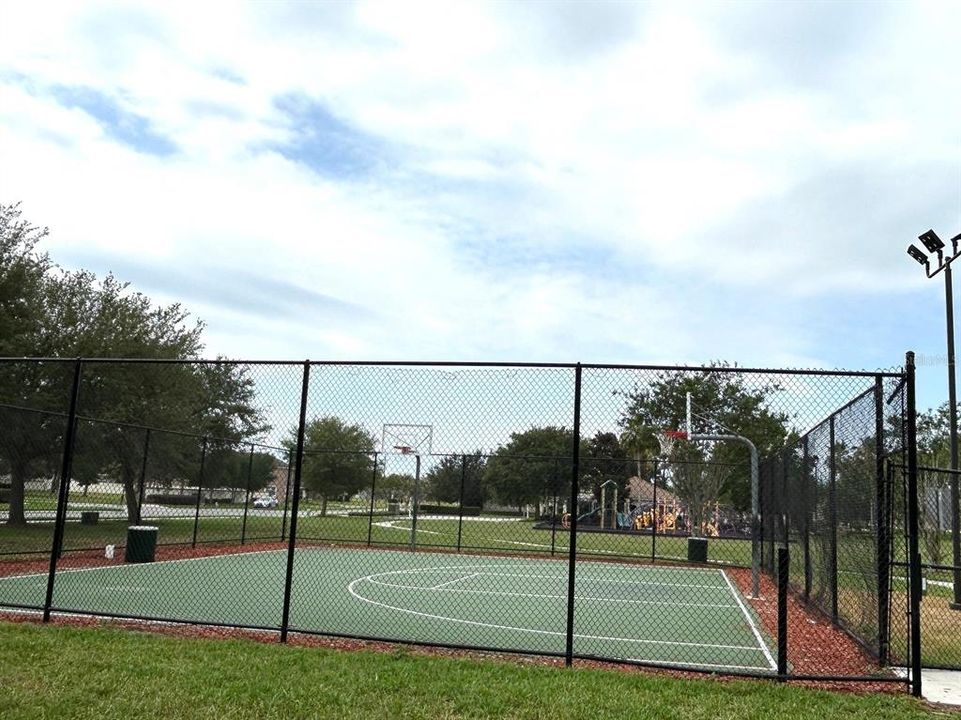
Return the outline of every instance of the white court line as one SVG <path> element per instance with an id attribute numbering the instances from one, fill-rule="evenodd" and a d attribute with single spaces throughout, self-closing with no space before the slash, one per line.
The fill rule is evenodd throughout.
<path id="1" fill-rule="evenodd" d="M 366 598 L 356 592 L 355 587 L 358 583 L 369 581 L 372 576 L 366 576 L 352 581 L 348 586 L 348 592 L 358 600 L 383 608 L 425 618 L 493 629 L 560 637 L 567 637 L 567 633 L 563 632 L 511 626 L 449 617 L 422 612 L 401 607 L 393 606 Z M 657 645 L 681 646 L 690 647 L 748 651 L 759 652 L 759 648 L 753 646 L 725 645 L 656 640 L 602 636 L 574 633 L 573 637 L 582 639 Z"/>
<path id="2" fill-rule="evenodd" d="M 722 576 L 729 587 L 731 592 L 739 606 L 763 652 L 770 665 L 770 669 L 777 671 L 777 665 L 751 615 L 741 599 L 740 594 L 735 588 L 723 570 L 719 570 Z"/>
<path id="3" fill-rule="evenodd" d="M 558 595 L 501 591 L 493 591 L 450 588 L 444 586 L 482 574 L 476 573 L 476 574 L 431 587 L 413 586 L 384 582 L 372 579 L 367 580 L 371 584 L 398 589 L 429 591 L 437 590 L 443 592 L 448 592 L 477 595 L 566 600 L 568 595 Z M 736 604 L 683 603 L 668 601 L 650 601 L 575 595 L 575 599 L 579 600 L 628 604 L 653 605 L 666 605 L 682 607 L 738 608 Z"/>
<path id="4" fill-rule="evenodd" d="M 219 555 L 212 555 L 193 558 L 187 558 L 168 560 L 159 560 L 149 563 L 123 563 L 82 568 L 57 569 L 56 573 L 58 577 L 63 574 L 89 572 L 100 570 L 112 570 L 142 568 L 153 566 L 200 561 L 226 557 L 237 557 L 271 553 L 286 553 L 287 549 L 279 549 L 275 550 L 251 551 L 240 553 L 227 553 Z M 48 578 L 48 570 L 40 573 L 33 573 L 20 575 L 0 576 L 0 585 L 4 580 L 17 579 L 27 579 L 37 577 Z"/>
<path id="5" fill-rule="evenodd" d="M 429 588 L 419 588 L 422 589 L 437 590 L 449 585 L 469 579 L 477 576 L 480 573 L 475 573 L 464 576 L 456 578 L 456 579 L 433 586 Z"/>
<path id="6" fill-rule="evenodd" d="M 575 574 L 576 580 L 588 582 L 629 585 L 656 586 L 663 586 L 693 588 L 702 589 L 726 589 L 726 585 L 712 585 L 688 584 L 664 582 L 642 581 L 624 580 L 586 577 L 582 574 Z M 505 573 L 495 573 L 483 572 L 482 574 L 486 576 L 509 577 L 519 577 L 535 579 L 550 579 L 567 581 L 567 575 L 558 575 L 554 576 L 544 575 L 519 574 Z"/>
<path id="7" fill-rule="evenodd" d="M 510 577 L 515 578 L 557 580 L 567 581 L 567 575 L 541 575 L 526 573 L 509 573 L 487 572 L 486 568 L 490 567 L 497 568 L 511 566 L 479 566 L 475 564 L 440 568 L 414 568 L 390 572 L 417 573 L 428 573 L 441 569 L 445 570 L 459 568 L 466 568 L 470 569 L 481 567 L 480 575 L 495 577 Z M 595 578 L 581 574 L 576 574 L 576 581 L 628 585 L 683 587 L 702 589 L 728 589 L 728 585 L 709 585 L 648 581 L 623 580 L 602 578 Z M 625 566 L 633 570 L 640 569 L 635 566 Z M 602 567 L 607 567 L 606 562 Z M 518 565 L 519 568 L 526 567 Z"/>

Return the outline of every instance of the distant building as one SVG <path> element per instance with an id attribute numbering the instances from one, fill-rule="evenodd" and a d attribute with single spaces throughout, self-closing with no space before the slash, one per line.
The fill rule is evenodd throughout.
<path id="1" fill-rule="evenodd" d="M 641 506 L 651 506 L 654 502 L 654 498 L 655 488 L 653 483 L 645 479 L 634 476 L 628 479 L 628 487 L 631 501 Z M 668 506 L 679 507 L 681 503 L 675 494 L 663 487 L 659 485 L 656 489 L 657 502 Z"/>

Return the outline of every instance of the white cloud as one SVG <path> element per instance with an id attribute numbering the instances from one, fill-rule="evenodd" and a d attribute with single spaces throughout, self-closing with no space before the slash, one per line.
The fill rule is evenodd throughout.
<path id="1" fill-rule="evenodd" d="M 22 200 L 28 217 L 53 228 L 50 251 L 99 258 L 98 272 L 133 263 L 150 265 L 157 299 L 178 299 L 161 281 L 198 267 L 223 278 L 243 269 L 369 308 L 372 319 L 363 323 L 321 315 L 267 321 L 199 295 L 188 306 L 208 320 L 210 349 L 235 355 L 581 359 L 624 361 L 700 361 L 715 357 L 763 362 L 836 362 L 839 330 L 804 316 L 811 304 L 883 302 L 883 295 L 921 286 L 901 247 L 928 225 L 953 234 L 961 223 L 961 148 L 956 121 L 961 111 L 958 82 L 957 5 L 880 5 L 872 22 L 856 32 L 806 7 L 807 34 L 795 44 L 744 43 L 730 27 L 764 15 L 776 26 L 779 5 L 725 8 L 655 3 L 627 11 L 615 4 L 578 17 L 570 5 L 529 8 L 473 3 L 408 4 L 368 2 L 352 4 L 9 4 L 0 40 L 0 193 L 4 202 Z M 270 150 L 296 136 L 277 100 L 290 95 L 311 98 L 390 157 L 359 178 L 321 173 Z M 177 144 L 178 154 L 160 159 L 115 142 L 84 110 L 60 107 L 48 92 L 58 85 L 91 87 Z M 816 45 L 818 22 L 832 23 L 832 42 Z M 850 365 L 872 362 L 852 347 Z M 892 336 L 889 346 L 900 352 L 906 341 Z"/>

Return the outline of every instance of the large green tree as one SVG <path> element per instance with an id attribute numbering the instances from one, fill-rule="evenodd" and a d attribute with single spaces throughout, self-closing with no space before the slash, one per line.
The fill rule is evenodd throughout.
<path id="1" fill-rule="evenodd" d="M 430 497 L 442 502 L 457 503 L 462 499 L 465 507 L 482 507 L 484 500 L 484 475 L 486 467 L 486 458 L 479 452 L 467 455 L 450 455 L 444 457 L 428 471 L 425 477 Z M 460 497 L 463 482 L 463 498 Z"/>
<path id="2" fill-rule="evenodd" d="M 699 415 L 711 418 L 717 428 L 723 427 L 735 434 L 742 435 L 753 441 L 762 457 L 781 446 L 788 435 L 788 414 L 771 410 L 769 400 L 782 389 L 774 383 L 749 384 L 744 374 L 728 370 L 725 364 L 715 363 L 707 369 L 659 371 L 624 394 L 625 404 L 620 420 L 621 429 L 630 441 L 635 457 L 653 457 L 660 453 L 655 432 L 664 429 L 681 429 L 686 421 L 686 398 L 689 391 Z M 718 462 L 737 464 L 744 469 L 736 469 L 725 478 L 720 497 L 742 511 L 750 508 L 750 473 L 746 448 L 737 443 L 718 443 L 711 450 L 701 450 Z"/>
<path id="3" fill-rule="evenodd" d="M 335 416 L 325 416 L 312 419 L 306 426 L 302 475 L 302 486 L 307 491 L 319 495 L 322 500 L 321 514 L 326 515 L 328 498 L 346 494 L 352 495 L 370 484 L 374 467 L 375 437 L 359 424 L 351 424 Z M 284 445 L 289 448 L 296 448 L 297 428 L 293 428 Z"/>
<path id="4" fill-rule="evenodd" d="M 509 442 L 497 449 L 488 462 L 485 477 L 485 485 L 501 503 L 523 510 L 524 505 L 533 504 L 539 516 L 542 502 L 554 496 L 566 497 L 569 485 L 569 474 L 566 470 L 573 452 L 573 432 L 565 427 L 546 426 L 532 428 L 523 432 L 511 434 Z"/>
<path id="5" fill-rule="evenodd" d="M 162 441 L 156 436 L 150 452 L 151 463 L 171 476 L 184 478 L 196 462 L 200 441 L 189 436 L 208 436 L 228 445 L 253 436 L 266 429 L 254 405 L 254 383 L 243 366 L 220 362 L 211 364 L 155 362 L 123 363 L 88 360 L 83 365 L 79 399 L 75 463 L 80 481 L 91 482 L 104 475 L 119 477 L 124 487 L 128 514 L 132 520 L 137 512 L 135 485 L 141 468 L 147 426 L 175 431 Z M 170 361 L 191 360 L 200 355 L 203 323 L 189 320 L 189 315 L 180 305 L 160 306 L 111 275 L 99 279 L 89 271 L 62 271 L 36 245 L 47 234 L 23 221 L 18 205 L 0 208 L 0 356 L 111 358 Z M 0 415 L 5 431 L 0 442 L 0 468 L 11 478 L 8 524 L 24 524 L 24 486 L 29 479 L 58 472 L 73 370 L 71 362 L 9 362 L 0 363 Z"/>
<path id="6" fill-rule="evenodd" d="M 601 486 L 613 481 L 616 485 L 618 498 L 627 497 L 627 482 L 637 463 L 631 461 L 628 452 L 614 433 L 599 431 L 586 442 L 584 454 L 581 459 L 581 471 L 580 488 L 582 492 L 589 490 L 599 499 L 601 494 Z"/>

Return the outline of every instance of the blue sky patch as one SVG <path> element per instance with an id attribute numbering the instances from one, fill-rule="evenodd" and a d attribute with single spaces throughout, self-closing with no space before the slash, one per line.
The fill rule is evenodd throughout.
<path id="1" fill-rule="evenodd" d="M 53 86 L 49 91 L 59 104 L 69 108 L 79 108 L 98 121 L 109 138 L 133 148 L 139 152 L 160 157 L 165 157 L 177 153 L 177 146 L 173 141 L 154 130 L 149 119 L 126 110 L 112 98 L 92 88 L 80 86 Z"/>
<path id="2" fill-rule="evenodd" d="M 290 139 L 285 143 L 270 146 L 289 160 L 304 164 L 320 175 L 350 179 L 370 173 L 384 158 L 386 151 L 383 141 L 351 126 L 333 114 L 325 104 L 302 95 L 283 95 L 275 100 L 275 106 L 285 115 L 290 132 Z"/>

